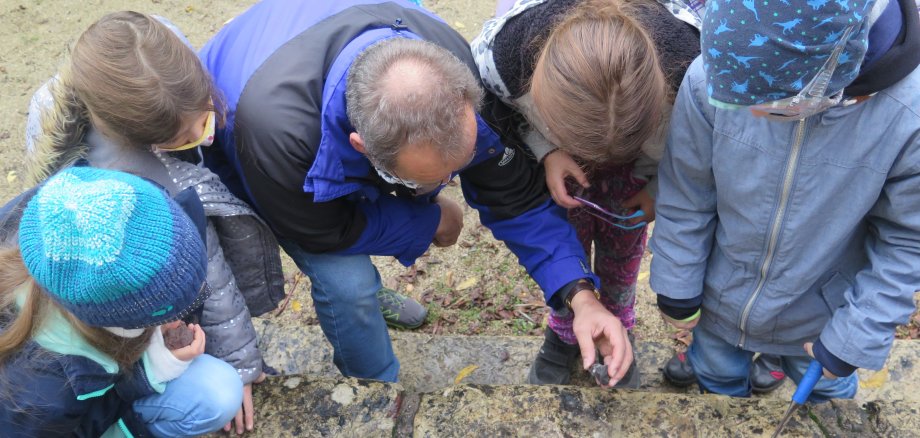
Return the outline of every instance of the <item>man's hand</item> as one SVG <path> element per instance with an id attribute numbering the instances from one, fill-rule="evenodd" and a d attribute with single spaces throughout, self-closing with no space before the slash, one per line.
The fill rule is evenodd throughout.
<path id="1" fill-rule="evenodd" d="M 622 208 L 629 208 L 640 209 L 645 213 L 644 216 L 635 218 L 629 221 L 630 224 L 636 224 L 643 221 L 649 223 L 655 220 L 655 201 L 647 191 L 643 189 L 633 196 L 622 203 Z"/>
<path id="2" fill-rule="evenodd" d="M 804 348 L 807 353 L 810 357 L 815 358 L 813 351 L 813 343 L 809 342 L 804 344 Z M 823 376 L 828 379 L 835 379 L 839 377 L 833 374 L 825 368 L 822 368 Z"/>
<path id="3" fill-rule="evenodd" d="M 230 432 L 235 423 L 236 429 L 236 433 L 241 436 L 244 432 L 244 424 L 245 426 L 245 431 L 252 431 L 254 428 L 254 409 L 252 397 L 252 385 L 260 383 L 265 380 L 266 374 L 263 372 L 254 382 L 244 385 L 243 390 L 243 403 L 241 407 L 238 411 L 234 419 L 227 423 L 222 429 L 226 432 Z"/>
<path id="4" fill-rule="evenodd" d="M 543 163 L 545 171 L 546 183 L 552 197 L 556 204 L 567 209 L 579 207 L 583 204 L 570 196 L 567 191 L 565 181 L 567 177 L 573 177 L 581 186 L 586 188 L 590 186 L 585 174 L 577 163 L 566 153 L 557 149 L 545 156 Z"/>
<path id="5" fill-rule="evenodd" d="M 596 360 L 596 349 L 603 356 L 603 364 L 607 365 L 610 379 L 608 386 L 613 387 L 627 372 L 633 360 L 633 353 L 627 336 L 627 332 L 618 318 L 612 314 L 590 293 L 581 292 L 576 294 L 571 300 L 571 304 L 574 314 L 573 330 L 577 338 L 583 361 L 583 367 L 586 371 Z"/>
<path id="6" fill-rule="evenodd" d="M 661 317 L 669 324 L 678 329 L 683 330 L 692 330 L 696 326 L 700 319 L 701 311 L 697 311 L 695 314 L 688 318 L 683 320 L 678 320 L 670 317 L 664 313 L 660 312 Z"/>
<path id="7" fill-rule="evenodd" d="M 455 202 L 442 195 L 439 195 L 434 199 L 441 209 L 441 215 L 440 222 L 434 237 L 433 244 L 439 247 L 447 247 L 455 244 L 459 236 L 463 226 L 463 213 L 461 207 Z"/>

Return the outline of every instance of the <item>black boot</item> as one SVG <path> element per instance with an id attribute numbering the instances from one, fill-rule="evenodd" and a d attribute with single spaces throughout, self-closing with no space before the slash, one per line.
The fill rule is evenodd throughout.
<path id="1" fill-rule="evenodd" d="M 545 340 L 530 370 L 527 383 L 541 385 L 555 384 L 560 385 L 567 385 L 571 379 L 572 366 L 579 356 L 580 350 L 577 345 L 568 344 L 561 340 L 553 330 L 548 327 L 545 332 Z"/>
<path id="2" fill-rule="evenodd" d="M 754 360 L 750 373 L 750 377 L 752 388 L 755 393 L 766 393 L 774 390 L 782 384 L 786 376 L 782 369 L 781 362 L 781 358 L 778 356 L 764 354 L 760 354 L 758 358 Z"/>
<path id="3" fill-rule="evenodd" d="M 638 355 L 636 350 L 634 337 L 631 332 L 628 335 L 629 340 L 633 353 L 633 360 L 628 370 L 621 380 L 614 385 L 614 388 L 639 389 L 641 383 L 640 374 L 637 365 Z"/>
<path id="4" fill-rule="evenodd" d="M 686 387 L 691 385 L 697 381 L 695 374 L 687 356 L 686 353 L 676 353 L 667 363 L 663 370 L 663 374 L 666 380 L 675 386 L 682 387 Z"/>
<path id="5" fill-rule="evenodd" d="M 753 361 L 750 372 L 750 378 L 753 391 L 757 393 L 766 393 L 774 390 L 781 385 L 786 376 L 782 370 L 780 357 L 766 354 L 761 354 Z M 665 378 L 674 385 L 680 387 L 686 387 L 696 382 L 696 377 L 688 358 L 685 353 L 676 353 L 668 362 L 663 371 Z"/>

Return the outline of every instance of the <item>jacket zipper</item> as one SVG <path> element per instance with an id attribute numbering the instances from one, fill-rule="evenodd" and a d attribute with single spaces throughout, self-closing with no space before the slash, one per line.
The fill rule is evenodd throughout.
<path id="1" fill-rule="evenodd" d="M 799 122 L 796 132 L 793 146 L 783 181 L 783 188 L 779 206 L 775 215 L 770 235 L 766 256 L 760 268 L 760 278 L 754 292 L 746 304 L 742 313 L 739 328 L 741 332 L 741 336 L 738 347 L 742 349 L 746 339 L 745 328 L 754 303 L 765 285 L 769 269 L 776 250 L 778 235 L 787 206 L 792 184 L 804 137 L 805 129 L 805 118 Z"/>

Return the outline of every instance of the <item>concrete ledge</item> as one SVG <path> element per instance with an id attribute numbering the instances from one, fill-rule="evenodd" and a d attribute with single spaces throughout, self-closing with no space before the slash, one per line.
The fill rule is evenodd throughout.
<path id="1" fill-rule="evenodd" d="M 319 379 L 302 376 L 272 377 L 256 387 L 254 397 L 258 407 L 257 428 L 251 436 L 266 437 L 340 436 L 353 437 L 417 437 L 520 436 L 558 437 L 644 436 L 707 437 L 771 436 L 787 406 L 787 402 L 770 398 L 735 399 L 713 395 L 656 393 L 567 386 L 499 385 L 455 385 L 433 392 L 417 394 L 403 391 L 399 385 L 353 379 Z M 808 406 L 799 410 L 785 430 L 783 437 L 903 437 L 918 436 L 920 417 L 917 403 L 901 402 L 859 402 L 848 400 Z"/>
<path id="2" fill-rule="evenodd" d="M 399 406 L 401 390 L 399 385 L 355 379 L 316 379 L 306 376 L 286 376 L 270 378 L 254 387 L 254 402 L 257 407 L 257 435 L 269 437 L 342 436 L 367 437 L 391 437 L 394 433 Z"/>
<path id="3" fill-rule="evenodd" d="M 481 384 L 524 384 L 531 364 L 542 342 L 540 337 L 468 336 L 434 336 L 409 332 L 391 331 L 394 349 L 401 362 L 400 382 L 408 392 L 431 392 L 452 385 L 461 377 L 460 383 Z M 262 335 L 260 345 L 268 364 L 284 374 L 306 374 L 336 379 L 340 374 L 332 362 L 332 350 L 318 326 L 280 326 L 267 320 L 256 320 L 256 326 Z M 920 365 L 920 341 L 896 341 L 886 368 L 878 372 L 859 370 L 861 382 L 858 401 L 909 401 L 920 405 Z M 695 386 L 684 389 L 674 387 L 663 381 L 660 369 L 673 353 L 670 347 L 662 343 L 646 340 L 637 343 L 637 360 L 642 378 L 642 391 L 697 394 Z M 763 397 L 788 400 L 795 387 L 788 380 L 781 388 Z M 592 386 L 591 380 L 586 374 L 575 371 L 573 385 Z"/>
<path id="4" fill-rule="evenodd" d="M 502 436 L 578 437 L 627 436 L 709 437 L 714 436 L 771 436 L 787 406 L 786 402 L 774 399 L 735 399 L 714 395 L 659 394 L 634 391 L 612 391 L 592 388 L 519 386 L 481 386 L 472 385 L 447 388 L 439 393 L 423 395 L 419 411 L 415 418 L 414 437 Z M 799 410 L 784 430 L 783 437 L 817 437 L 918 436 L 916 406 L 909 408 L 876 402 L 864 407 L 853 401 L 836 401 Z"/>

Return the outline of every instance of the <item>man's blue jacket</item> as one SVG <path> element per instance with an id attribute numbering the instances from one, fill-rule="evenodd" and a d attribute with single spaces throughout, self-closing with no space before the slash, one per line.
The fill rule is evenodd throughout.
<path id="1" fill-rule="evenodd" d="M 347 137 L 355 130 L 347 118 L 345 92 L 348 68 L 355 57 L 373 42 L 396 37 L 420 39 L 433 42 L 455 54 L 479 78 L 467 42 L 439 18 L 407 1 L 347 0 L 332 2 L 306 2 L 291 0 L 264 0 L 227 24 L 202 50 L 200 55 L 226 100 L 226 123 L 217 133 L 214 146 L 206 149 L 205 161 L 239 197 L 249 200 L 280 236 L 313 253 L 391 255 L 407 266 L 428 249 L 440 220 L 440 208 L 431 202 L 431 196 L 415 196 L 404 188 L 387 184 L 377 175 L 366 158 L 352 147 Z M 550 201 L 540 165 L 524 154 L 521 143 L 511 134 L 511 112 L 491 96 L 487 96 L 478 117 L 478 135 L 475 159 L 459 173 L 465 198 L 497 238 L 505 242 L 544 291 L 548 302 L 561 287 L 583 277 L 599 281 L 589 270 L 585 253 L 562 209 Z"/>

